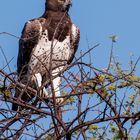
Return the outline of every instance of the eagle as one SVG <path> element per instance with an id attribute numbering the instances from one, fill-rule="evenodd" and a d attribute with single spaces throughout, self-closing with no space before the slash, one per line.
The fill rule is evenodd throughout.
<path id="1" fill-rule="evenodd" d="M 48 93 L 46 89 L 51 82 L 52 82 L 54 93 L 56 97 L 61 96 L 60 90 L 61 80 L 61 75 L 64 71 L 64 67 L 72 62 L 75 56 L 78 47 L 80 36 L 80 31 L 78 27 L 74 24 L 72 22 L 68 13 L 70 8 L 72 4 L 72 0 L 46 0 L 45 5 L 45 12 L 41 17 L 30 20 L 25 23 L 19 43 L 19 48 L 17 62 L 17 68 L 18 78 L 19 82 L 25 85 L 25 89 L 28 85 L 29 86 L 37 90 L 42 89 L 39 95 L 47 97 Z M 34 96 L 28 92 L 24 89 L 23 90 L 16 88 L 15 94 L 14 96 L 19 99 L 19 98 L 28 103 Z M 12 110 L 16 111 L 20 108 L 16 103 L 12 103 Z M 58 98 L 56 102 L 60 102 L 64 99 Z"/>

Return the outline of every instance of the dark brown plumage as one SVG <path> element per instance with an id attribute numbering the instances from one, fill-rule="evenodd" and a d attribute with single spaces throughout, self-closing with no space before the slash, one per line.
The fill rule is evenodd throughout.
<path id="1" fill-rule="evenodd" d="M 71 4 L 71 0 L 47 0 L 46 3 L 46 8 L 45 12 L 42 17 L 28 21 L 25 25 L 22 34 L 21 38 L 19 42 L 19 49 L 17 65 L 17 70 L 19 77 L 19 81 L 26 85 L 28 85 L 36 89 L 40 87 L 45 82 L 50 79 L 49 77 L 49 73 L 46 71 L 49 71 L 49 66 L 51 62 L 51 69 L 56 72 L 55 73 L 55 74 L 52 73 L 53 76 L 58 74 L 61 71 L 62 67 L 66 65 L 71 63 L 73 59 L 78 46 L 80 36 L 80 32 L 78 28 L 72 23 L 70 18 L 68 14 L 68 11 Z M 60 96 L 59 84 L 60 86 L 60 77 L 58 77 L 53 80 L 54 87 L 59 90 L 59 92 L 56 91 L 56 96 Z M 21 95 L 21 99 L 28 102 L 29 101 L 34 97 L 29 94 L 30 93 L 24 92 L 22 96 Z M 19 97 L 21 91 L 17 90 L 16 89 L 15 97 Z M 13 110 L 17 110 L 18 108 L 17 104 L 13 104 L 12 108 Z M 51 45 L 53 44 L 53 52 L 49 51 L 51 50 Z M 52 53 L 52 61 L 50 61 L 50 53 Z"/>

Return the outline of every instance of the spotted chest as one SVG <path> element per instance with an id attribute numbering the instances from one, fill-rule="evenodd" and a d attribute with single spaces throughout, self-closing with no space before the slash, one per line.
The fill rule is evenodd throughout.
<path id="1" fill-rule="evenodd" d="M 48 34 L 47 29 L 41 36 L 38 43 L 34 49 L 33 49 L 29 65 L 29 73 L 36 73 L 40 72 L 45 73 L 43 72 L 49 70 L 50 66 L 53 69 L 57 68 L 66 64 L 68 59 L 69 59 L 70 55 L 70 36 L 66 36 L 66 38 L 61 42 L 55 39 L 53 41 L 49 41 L 48 38 Z"/>

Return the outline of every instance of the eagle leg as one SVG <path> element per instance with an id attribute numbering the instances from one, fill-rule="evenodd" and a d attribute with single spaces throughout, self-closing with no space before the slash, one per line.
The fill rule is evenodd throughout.
<path id="1" fill-rule="evenodd" d="M 42 84 L 42 77 L 40 73 L 36 73 L 38 74 L 35 74 L 36 84 L 38 88 L 41 88 Z M 40 97 L 48 97 L 48 91 L 47 93 L 45 86 L 42 91 L 42 88 L 39 92 Z"/>
<path id="2" fill-rule="evenodd" d="M 55 78 L 54 78 L 52 82 L 53 84 L 54 91 L 55 97 L 57 97 L 61 96 L 60 87 L 61 81 L 61 77 L 59 76 Z M 52 71 L 52 76 L 54 76 L 58 75 L 63 68 L 64 67 L 60 67 L 56 68 L 56 69 Z M 57 98 L 56 101 L 58 103 L 62 103 L 63 102 L 63 98 Z"/>
<path id="3" fill-rule="evenodd" d="M 61 96 L 60 89 L 61 77 L 55 77 L 57 78 L 53 79 L 53 85 L 55 97 L 57 97 Z M 58 103 L 62 103 L 63 102 L 63 98 L 57 98 L 56 101 Z"/>

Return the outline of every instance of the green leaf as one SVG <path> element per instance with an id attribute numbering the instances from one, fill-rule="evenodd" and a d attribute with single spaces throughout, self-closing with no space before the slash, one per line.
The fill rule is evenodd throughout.
<path id="1" fill-rule="evenodd" d="M 113 43 L 114 41 L 114 43 L 117 42 L 118 38 L 118 36 L 114 35 L 112 36 L 110 36 L 110 37 Z"/>
<path id="2" fill-rule="evenodd" d="M 5 90 L 4 93 L 7 97 L 10 97 L 11 96 L 11 92 L 9 90 Z"/>
<path id="3" fill-rule="evenodd" d="M 116 85 L 114 84 L 113 84 L 109 86 L 108 89 L 109 90 L 115 90 L 116 89 Z"/>

